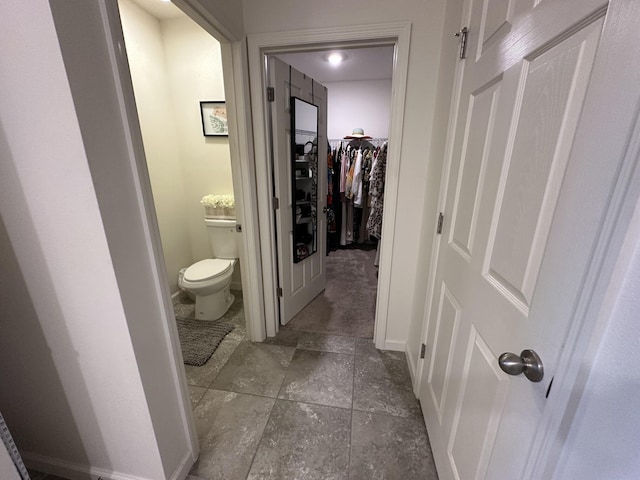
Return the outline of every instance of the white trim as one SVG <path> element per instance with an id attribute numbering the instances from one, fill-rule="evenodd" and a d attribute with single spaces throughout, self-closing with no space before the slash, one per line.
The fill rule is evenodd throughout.
<path id="1" fill-rule="evenodd" d="M 414 356 L 412 356 L 408 350 L 408 343 L 405 346 L 405 353 L 409 370 L 411 377 L 412 385 L 415 385 L 416 381 L 416 376 L 418 372 L 418 366 L 414 360 Z M 418 394 L 416 393 L 414 388 L 414 394 L 418 399 Z"/>
<path id="2" fill-rule="evenodd" d="M 20 454 L 28 468 L 44 473 L 58 476 L 72 480 L 87 480 L 88 477 L 92 480 L 154 480 L 150 478 L 132 475 L 119 472 L 66 461 L 29 452 L 24 452 Z M 179 464 L 179 469 L 173 472 L 169 478 L 171 480 L 177 480 L 185 477 L 188 473 L 190 467 L 188 455 L 185 455 Z"/>
<path id="3" fill-rule="evenodd" d="M 228 106 L 229 141 L 234 189 L 237 204 L 236 209 L 238 223 L 242 225 L 242 232 L 240 236 L 240 254 L 241 262 L 243 301 L 248 336 L 251 341 L 260 342 L 266 338 L 264 304 L 264 295 L 262 283 L 262 261 L 260 253 L 260 237 L 257 202 L 255 162 L 252 149 L 253 141 L 250 101 L 246 71 L 246 46 L 244 42 L 221 43 L 221 47 L 226 101 Z"/>
<path id="4" fill-rule="evenodd" d="M 173 305 L 177 304 L 182 293 L 183 293 L 182 290 L 178 289 L 176 292 L 171 295 L 171 300 Z"/>
<path id="5" fill-rule="evenodd" d="M 265 85 L 263 56 L 267 53 L 282 51 L 304 50 L 306 46 L 344 46 L 352 42 L 375 44 L 395 44 L 392 104 L 391 102 L 389 157 L 394 160 L 388 164 L 385 186 L 385 208 L 384 212 L 380 268 L 376 308 L 375 347 L 404 351 L 404 342 L 387 342 L 388 311 L 396 214 L 400 165 L 411 26 L 411 22 L 393 22 L 391 23 L 315 29 L 248 35 L 248 48 L 251 92 L 255 128 L 256 178 L 267 180 L 257 182 L 260 232 L 263 263 L 263 276 L 266 326 L 268 334 L 274 335 L 278 328 L 278 305 L 276 301 L 277 272 L 273 254 L 275 250 L 274 234 L 275 228 L 271 205 L 272 184 L 269 164 L 266 117 L 264 95 Z"/>
<path id="6" fill-rule="evenodd" d="M 407 350 L 407 342 L 401 341 L 391 340 L 387 340 L 384 344 L 383 350 L 393 351 L 406 352 Z"/>

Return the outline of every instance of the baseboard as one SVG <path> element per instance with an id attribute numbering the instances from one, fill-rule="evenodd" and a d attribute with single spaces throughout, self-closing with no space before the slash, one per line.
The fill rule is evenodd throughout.
<path id="1" fill-rule="evenodd" d="M 21 455 L 26 466 L 30 469 L 36 470 L 45 473 L 59 476 L 71 480 L 156 480 L 146 477 L 134 476 L 122 473 L 75 463 L 31 453 L 26 452 Z"/>
<path id="2" fill-rule="evenodd" d="M 405 353 L 411 377 L 412 385 L 414 387 L 414 391 L 415 391 L 416 381 L 417 370 L 417 366 L 415 362 L 414 356 L 412 356 L 408 350 Z"/>
<path id="3" fill-rule="evenodd" d="M 406 352 L 406 342 L 400 341 L 386 340 L 384 346 L 385 350 Z"/>
<path id="4" fill-rule="evenodd" d="M 239 281 L 232 281 L 230 285 L 230 289 L 236 291 L 242 291 L 242 283 L 239 279 Z"/>
<path id="5" fill-rule="evenodd" d="M 176 292 L 171 295 L 172 304 L 175 305 L 177 302 L 178 304 L 182 293 L 183 293 L 182 290 L 178 289 Z"/>
<path id="6" fill-rule="evenodd" d="M 171 480 L 178 480 L 186 478 L 196 460 L 195 456 L 194 456 L 192 451 L 187 451 L 181 460 L 173 473 L 169 478 Z"/>

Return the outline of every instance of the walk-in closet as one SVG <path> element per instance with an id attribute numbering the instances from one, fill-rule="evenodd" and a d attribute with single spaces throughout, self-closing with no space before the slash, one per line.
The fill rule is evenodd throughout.
<path id="1" fill-rule="evenodd" d="M 334 335 L 345 335 L 371 339 L 374 333 L 379 255 L 381 241 L 386 165 L 395 160 L 387 157 L 390 111 L 392 92 L 393 46 L 349 48 L 326 51 L 283 54 L 276 55 L 282 60 L 327 87 L 327 132 L 326 185 L 318 185 L 318 195 L 326 195 L 326 230 L 316 234 L 326 236 L 326 251 L 318 253 L 325 255 L 326 277 L 326 289 L 303 309 L 283 328 L 287 330 L 310 331 Z M 321 169 L 323 159 L 317 159 Z"/>

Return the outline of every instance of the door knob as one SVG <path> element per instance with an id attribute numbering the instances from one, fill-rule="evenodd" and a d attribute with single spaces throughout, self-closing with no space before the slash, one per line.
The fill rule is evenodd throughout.
<path id="1" fill-rule="evenodd" d="M 527 349 L 528 350 L 523 350 L 519 356 L 513 353 L 507 352 L 500 355 L 498 362 L 501 369 L 506 373 L 510 375 L 518 375 L 523 373 L 531 382 L 539 382 L 543 379 L 544 371 L 542 361 L 535 351 Z"/>

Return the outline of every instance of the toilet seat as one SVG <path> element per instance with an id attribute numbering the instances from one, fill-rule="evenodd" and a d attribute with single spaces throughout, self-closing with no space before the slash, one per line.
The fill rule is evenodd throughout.
<path id="1" fill-rule="evenodd" d="M 188 268 L 184 273 L 184 280 L 191 282 L 201 282 L 222 276 L 228 272 L 233 268 L 233 260 L 221 259 L 206 259 L 195 263 Z"/>

